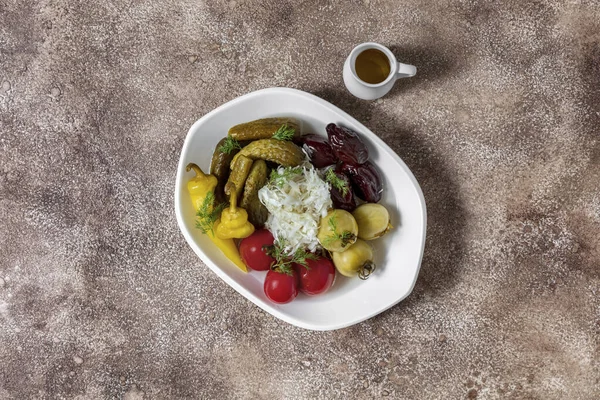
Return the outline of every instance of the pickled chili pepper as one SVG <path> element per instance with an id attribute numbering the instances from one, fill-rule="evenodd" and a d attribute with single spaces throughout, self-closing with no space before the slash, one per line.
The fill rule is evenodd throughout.
<path id="1" fill-rule="evenodd" d="M 217 179 L 214 175 L 206 174 L 194 163 L 187 164 L 186 171 L 188 172 L 192 169 L 197 175 L 189 181 L 187 185 L 191 200 L 196 210 L 200 209 L 205 199 L 209 192 L 213 192 L 217 184 Z"/>
<path id="2" fill-rule="evenodd" d="M 215 199 L 214 190 L 217 184 L 217 178 L 209 174 L 205 174 L 195 163 L 191 163 L 186 166 L 186 171 L 193 170 L 197 175 L 189 181 L 187 185 L 191 200 L 198 217 L 197 223 L 197 227 L 201 229 L 222 252 L 230 260 L 239 268 L 243 271 L 247 273 L 247 267 L 241 258 L 237 247 L 232 239 L 224 239 L 220 238 L 215 235 L 215 230 L 218 225 L 218 221 L 213 208 Z"/>
<path id="3" fill-rule="evenodd" d="M 248 222 L 248 214 L 246 210 L 240 207 L 237 207 L 237 191 L 234 184 L 230 192 L 230 206 L 222 211 L 220 222 L 216 227 L 216 236 L 222 239 L 245 238 L 251 235 L 255 229 L 252 223 Z"/>

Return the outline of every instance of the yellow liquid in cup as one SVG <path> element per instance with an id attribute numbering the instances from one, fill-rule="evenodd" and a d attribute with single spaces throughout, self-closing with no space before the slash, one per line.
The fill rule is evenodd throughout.
<path id="1" fill-rule="evenodd" d="M 355 68 L 358 77 L 363 81 L 370 84 L 377 84 L 386 80 L 390 73 L 390 65 L 388 57 L 382 52 L 376 49 L 367 49 L 359 54 L 356 59 Z"/>

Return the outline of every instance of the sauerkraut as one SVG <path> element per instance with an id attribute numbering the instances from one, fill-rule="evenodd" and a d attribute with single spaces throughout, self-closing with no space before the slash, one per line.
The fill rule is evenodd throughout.
<path id="1" fill-rule="evenodd" d="M 265 225 L 271 232 L 278 243 L 282 246 L 285 253 L 291 255 L 301 248 L 314 252 L 320 248 L 317 236 L 320 219 L 325 216 L 332 205 L 330 194 L 330 185 L 320 178 L 315 168 L 308 163 L 295 167 L 280 167 L 272 173 L 269 181 L 258 193 L 259 199 L 270 213 Z"/>

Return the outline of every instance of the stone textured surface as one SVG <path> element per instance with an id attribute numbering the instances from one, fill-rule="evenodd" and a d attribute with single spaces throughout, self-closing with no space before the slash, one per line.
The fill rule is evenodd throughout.
<path id="1" fill-rule="evenodd" d="M 185 398 L 246 399 L 272 398 L 523 399 L 598 399 L 600 393 L 600 5 L 596 0 L 550 1 L 280 1 L 272 0 L 164 1 L 0 0 L 0 366 L 0 399 Z M 359 325 L 333 332 L 310 332 L 280 322 L 239 296 L 197 259 L 179 232 L 173 210 L 173 188 L 179 152 L 189 126 L 203 114 L 238 95 L 269 86 L 289 86 L 317 94 L 352 114 L 387 142 L 404 159 L 421 183 L 429 207 L 427 245 L 419 279 L 412 296 L 392 309 Z M 418 77 L 400 82 L 386 98 L 373 102 L 358 101 L 344 90 L 340 65 L 354 45 L 370 40 L 389 45 L 400 59 L 419 66 Z"/>

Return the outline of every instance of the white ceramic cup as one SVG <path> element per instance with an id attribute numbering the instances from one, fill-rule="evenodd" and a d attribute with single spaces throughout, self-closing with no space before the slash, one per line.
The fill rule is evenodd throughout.
<path id="1" fill-rule="evenodd" d="M 389 92 L 397 79 L 411 77 L 416 74 L 416 66 L 405 64 L 398 62 L 393 53 L 386 47 L 374 42 L 367 42 L 359 45 L 354 48 L 346 60 L 343 69 L 343 76 L 346 87 L 356 97 L 366 100 L 372 100 L 380 98 Z M 384 53 L 388 58 L 390 68 L 390 72 L 387 78 L 381 82 L 376 84 L 370 84 L 360 79 L 357 74 L 355 66 L 358 55 L 369 49 L 376 49 Z"/>

